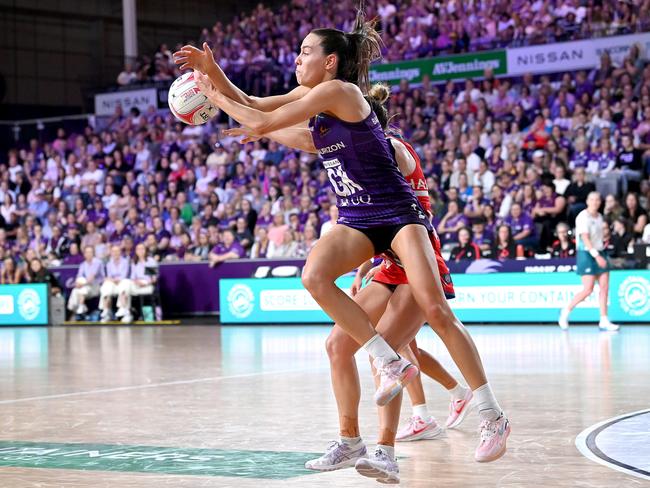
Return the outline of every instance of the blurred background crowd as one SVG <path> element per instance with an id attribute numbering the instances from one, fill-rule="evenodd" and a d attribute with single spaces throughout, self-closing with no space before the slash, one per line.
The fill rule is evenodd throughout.
<path id="1" fill-rule="evenodd" d="M 221 132 L 232 123 L 222 114 L 204 126 L 184 126 L 166 111 L 118 110 L 104 128 L 72 133 L 61 128 L 54 140 L 33 140 L 5 151 L 0 166 L 0 282 L 9 283 L 30 280 L 29 263 L 36 258 L 46 266 L 82 263 L 85 253 L 104 261 L 116 245 L 130 258 L 141 243 L 149 257 L 158 261 L 208 261 L 212 266 L 230 258 L 302 258 L 337 219 L 335 198 L 317 157 L 264 140 L 244 145 Z M 650 243 L 648 216 L 650 193 L 650 64 L 635 46 L 621 64 L 614 64 L 606 53 L 593 70 L 552 75 L 497 78 L 488 70 L 481 79 L 434 84 L 425 78 L 416 88 L 403 81 L 388 102 L 394 124 L 419 153 L 428 183 L 438 232 L 451 259 L 475 259 L 482 256 L 504 259 L 535 255 L 569 257 L 576 251 L 570 229 L 589 192 L 596 189 L 603 195 L 608 245 L 612 257 L 626 259 L 636 243 Z M 649 2 L 520 1 L 444 2 L 380 0 L 369 12 L 379 15 L 385 40 L 384 57 L 390 61 L 505 46 L 526 45 L 639 31 L 648 25 Z M 294 86 L 293 63 L 299 41 L 318 23 L 349 29 L 354 10 L 352 0 L 330 3 L 299 0 L 273 11 L 260 4 L 251 14 L 203 29 L 195 43 L 208 42 L 223 69 L 243 90 L 262 96 L 284 91 Z M 170 80 L 179 75 L 171 60 L 171 49 L 163 44 L 155 54 L 127 67 L 117 77 L 118 84 L 127 85 L 152 80 Z"/>

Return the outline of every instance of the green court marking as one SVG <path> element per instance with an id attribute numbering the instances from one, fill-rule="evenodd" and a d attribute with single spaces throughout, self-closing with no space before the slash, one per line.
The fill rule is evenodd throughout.
<path id="1" fill-rule="evenodd" d="M 304 463 L 320 454 L 300 452 L 232 450 L 101 444 L 23 442 L 1 441 L 0 446 L 0 466 L 55 469 L 110 471 L 125 472 L 159 473 L 188 476 L 214 476 L 271 479 L 286 479 L 316 473 L 304 468 Z"/>

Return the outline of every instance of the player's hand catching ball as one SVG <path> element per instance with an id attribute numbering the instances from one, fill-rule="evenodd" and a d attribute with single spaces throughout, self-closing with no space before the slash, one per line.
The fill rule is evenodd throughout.
<path id="1" fill-rule="evenodd" d="M 213 54 L 206 41 L 204 42 L 201 50 L 193 46 L 189 45 L 184 46 L 178 51 L 173 54 L 173 59 L 176 64 L 180 65 L 180 70 L 191 69 L 207 73 L 215 63 Z"/>
<path id="2" fill-rule="evenodd" d="M 206 96 L 212 103 L 218 106 L 221 99 L 222 95 L 212 84 L 208 76 L 204 74 L 197 70 L 194 70 L 194 78 L 198 87 L 202 94 Z"/>

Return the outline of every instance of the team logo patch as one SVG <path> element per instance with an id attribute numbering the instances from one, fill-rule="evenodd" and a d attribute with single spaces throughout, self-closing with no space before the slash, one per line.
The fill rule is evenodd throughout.
<path id="1" fill-rule="evenodd" d="M 252 312 L 254 308 L 254 294 L 251 288 L 245 285 L 234 285 L 228 293 L 227 298 L 228 306 L 230 311 L 234 317 L 242 319 L 248 317 Z"/>
<path id="2" fill-rule="evenodd" d="M 322 137 L 324 137 L 330 130 L 331 129 L 323 125 L 320 125 L 319 128 L 319 135 Z"/>
<path id="3" fill-rule="evenodd" d="M 644 278 L 637 276 L 630 276 L 623 281 L 618 290 L 619 303 L 623 311 L 628 314 L 635 317 L 642 316 L 650 311 L 650 282 Z"/>
<path id="4" fill-rule="evenodd" d="M 35 319 L 39 315 L 41 308 L 41 300 L 37 292 L 32 289 L 24 289 L 19 295 L 17 300 L 19 313 L 24 320 L 30 321 Z"/>

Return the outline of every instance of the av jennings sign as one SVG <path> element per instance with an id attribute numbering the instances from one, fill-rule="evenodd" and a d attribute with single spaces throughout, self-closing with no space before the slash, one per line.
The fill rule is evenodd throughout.
<path id="1" fill-rule="evenodd" d="M 403 79 L 414 85 L 421 84 L 423 76 L 427 75 L 432 82 L 440 82 L 452 79 L 483 78 L 485 69 L 491 68 L 495 75 L 518 76 L 527 73 L 537 74 L 556 72 L 563 72 L 594 68 L 600 65 L 600 57 L 604 52 L 608 52 L 614 64 L 618 66 L 628 54 L 632 45 L 639 46 L 642 58 L 647 58 L 650 53 L 650 32 L 630 35 L 609 37 L 570 42 L 530 46 L 493 51 L 472 53 L 384 64 L 373 65 L 370 69 L 370 82 L 382 82 L 392 85 L 398 85 Z"/>
<path id="2" fill-rule="evenodd" d="M 495 51 L 471 53 L 467 54 L 424 59 L 394 63 L 373 65 L 370 69 L 370 82 L 382 82 L 392 85 L 398 85 L 403 78 L 413 84 L 420 84 L 424 75 L 428 75 L 432 82 L 454 79 L 460 79 L 483 76 L 485 69 L 491 68 L 496 75 L 503 75 L 507 73 L 506 66 L 506 51 Z"/>

